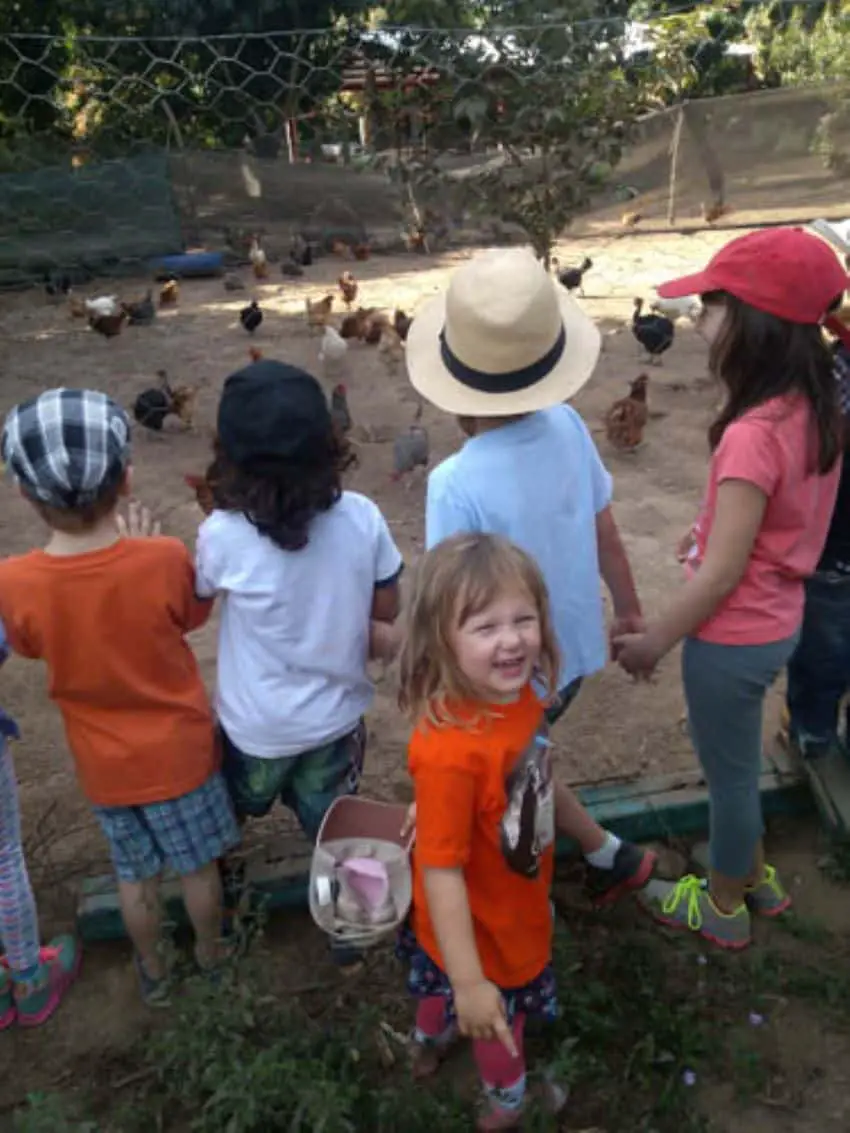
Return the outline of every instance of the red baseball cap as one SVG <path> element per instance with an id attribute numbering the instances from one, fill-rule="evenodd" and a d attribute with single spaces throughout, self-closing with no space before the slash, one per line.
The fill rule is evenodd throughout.
<path id="1" fill-rule="evenodd" d="M 825 319 L 829 305 L 850 286 L 850 278 L 830 245 L 819 237 L 800 228 L 769 228 L 750 233 L 730 241 L 713 256 L 703 271 L 662 284 L 656 289 L 662 298 L 675 298 L 717 291 L 725 291 L 753 307 L 791 322 L 803 324 L 821 324 Z M 830 318 L 823 325 L 847 342 L 850 333 L 838 320 Z"/>

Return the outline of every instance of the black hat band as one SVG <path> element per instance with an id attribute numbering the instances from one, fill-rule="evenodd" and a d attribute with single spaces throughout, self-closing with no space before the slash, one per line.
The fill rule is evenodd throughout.
<path id="1" fill-rule="evenodd" d="M 444 327 L 440 334 L 440 345 L 442 361 L 449 373 L 463 385 L 480 392 L 499 394 L 519 392 L 536 384 L 551 373 L 561 359 L 566 346 L 566 328 L 562 325 L 560 332 L 553 346 L 537 361 L 517 370 L 496 373 L 492 373 L 467 366 L 453 353 L 446 340 Z"/>

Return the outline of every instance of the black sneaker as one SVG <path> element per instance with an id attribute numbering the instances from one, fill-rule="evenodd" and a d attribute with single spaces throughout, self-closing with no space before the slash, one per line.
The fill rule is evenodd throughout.
<path id="1" fill-rule="evenodd" d="M 651 878 L 657 859 L 656 853 L 628 842 L 622 842 L 616 853 L 613 868 L 604 869 L 587 864 L 586 888 L 594 905 L 606 905 L 614 902 L 626 894 L 643 888 Z"/>

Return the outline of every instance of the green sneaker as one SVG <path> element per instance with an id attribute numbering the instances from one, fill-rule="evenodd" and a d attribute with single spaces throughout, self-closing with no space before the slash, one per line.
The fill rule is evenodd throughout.
<path id="1" fill-rule="evenodd" d="M 22 983 L 13 981 L 13 991 L 17 1024 L 21 1027 L 35 1027 L 44 1023 L 55 1013 L 67 991 L 78 975 L 81 959 L 81 951 L 75 939 L 69 935 L 60 935 L 40 949 L 39 972 L 33 980 Z"/>
<path id="2" fill-rule="evenodd" d="M 672 928 L 695 932 L 720 947 L 729 950 L 741 950 L 751 943 L 750 914 L 743 903 L 733 914 L 725 914 L 719 911 L 711 898 L 706 880 L 687 874 L 677 882 L 651 881 L 638 896 L 638 901 L 658 922 Z"/>
<path id="3" fill-rule="evenodd" d="M 12 981 L 3 959 L 0 963 L 0 1031 L 7 1029 L 15 1023 L 17 1015 L 12 990 Z"/>
<path id="4" fill-rule="evenodd" d="M 778 877 L 774 867 L 766 865 L 763 879 L 759 884 L 748 888 L 745 894 L 745 900 L 749 910 L 765 917 L 776 917 L 787 911 L 792 905 L 791 897 L 785 890 Z"/>

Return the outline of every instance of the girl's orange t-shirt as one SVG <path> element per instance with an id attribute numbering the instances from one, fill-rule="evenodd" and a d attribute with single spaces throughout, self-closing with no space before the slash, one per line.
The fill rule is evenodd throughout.
<path id="1" fill-rule="evenodd" d="M 461 869 L 466 883 L 478 950 L 485 977 L 503 989 L 519 988 L 536 978 L 550 961 L 552 929 L 550 894 L 554 855 L 554 803 L 551 758 L 541 702 L 529 685 L 514 703 L 488 706 L 495 716 L 468 727 L 453 725 L 438 728 L 424 721 L 415 730 L 409 746 L 409 769 L 414 782 L 417 811 L 416 843 L 413 858 L 413 928 L 419 945 L 439 967 L 445 970 L 429 911 L 424 886 L 424 871 L 431 869 Z M 453 705 L 454 718 L 474 720 L 480 706 Z"/>

